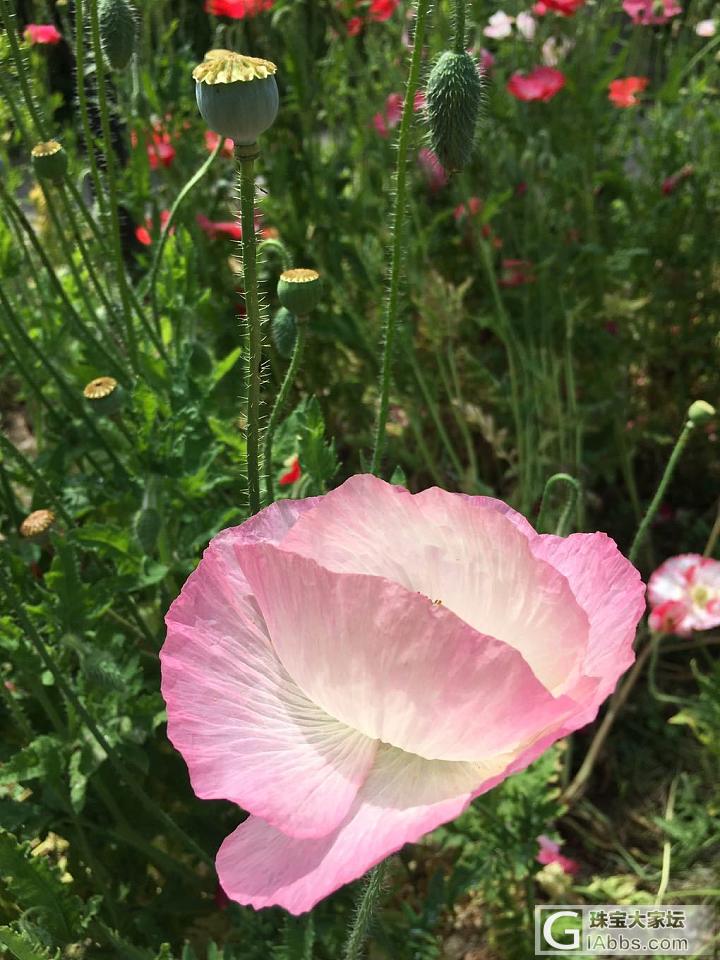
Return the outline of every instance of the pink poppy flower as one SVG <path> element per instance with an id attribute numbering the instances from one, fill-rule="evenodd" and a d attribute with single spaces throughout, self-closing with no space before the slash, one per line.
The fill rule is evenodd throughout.
<path id="1" fill-rule="evenodd" d="M 574 15 L 584 4 L 586 0 L 540 0 L 540 2 L 535 3 L 533 7 L 533 12 L 541 16 L 551 11 L 561 16 L 568 17 Z"/>
<path id="2" fill-rule="evenodd" d="M 633 23 L 641 25 L 662 25 L 666 23 L 673 17 L 682 13 L 682 7 L 674 0 L 623 0 L 623 9 L 632 19 Z"/>
<path id="3" fill-rule="evenodd" d="M 498 284 L 503 287 L 510 288 L 532 283 L 536 282 L 536 278 L 533 272 L 534 266 L 530 261 L 519 259 L 506 258 L 501 261 L 502 274 Z"/>
<path id="4" fill-rule="evenodd" d="M 514 73 L 508 81 L 507 88 L 511 95 L 522 101 L 550 101 L 565 85 L 565 75 L 559 70 L 551 67 L 544 66 L 535 68 L 531 73 L 525 75 L 519 72 Z"/>
<path id="5" fill-rule="evenodd" d="M 53 24 L 28 24 L 23 34 L 24 38 L 28 43 L 40 45 L 54 45 L 60 42 L 63 37 Z"/>
<path id="6" fill-rule="evenodd" d="M 399 5 L 399 0 L 371 0 L 369 11 L 370 18 L 378 22 L 383 22 L 389 20 Z"/>
<path id="7" fill-rule="evenodd" d="M 213 131 L 205 130 L 205 144 L 208 151 L 212 153 L 217 146 L 220 140 L 220 136 Z M 225 138 L 221 151 L 222 157 L 232 158 L 234 155 L 234 141 L 230 138 Z"/>
<path id="8" fill-rule="evenodd" d="M 720 625 L 720 561 L 694 554 L 682 554 L 667 560 L 653 573 L 648 583 L 648 600 L 652 609 L 649 620 L 651 631 L 688 635 L 694 630 L 705 630 Z"/>
<path id="9" fill-rule="evenodd" d="M 368 475 L 356 476 L 323 497 L 278 502 L 214 539 L 167 614 L 167 638 L 161 652 L 163 695 L 167 704 L 169 738 L 186 760 L 196 795 L 236 803 L 251 814 L 223 843 L 216 858 L 219 880 L 230 899 L 258 908 L 277 904 L 298 915 L 399 849 L 461 813 L 473 799 L 532 762 L 556 740 L 589 723 L 634 658 L 631 642 L 645 606 L 640 576 L 605 534 L 538 535 L 523 517 L 498 500 L 430 489 L 416 495 Z"/>
<path id="10" fill-rule="evenodd" d="M 215 16 L 224 16 L 233 19 L 242 19 L 255 17 L 260 13 L 272 8 L 273 0 L 206 0 L 205 11 Z"/>
<path id="11" fill-rule="evenodd" d="M 639 77 L 633 76 L 614 80 L 609 85 L 608 99 L 618 108 L 629 108 L 638 105 L 639 101 L 636 95 L 645 90 L 650 80 L 646 77 Z"/>
<path id="12" fill-rule="evenodd" d="M 453 214 L 454 218 L 457 223 L 462 223 L 468 218 L 476 215 L 483 209 L 483 201 L 478 196 L 471 196 L 467 202 L 461 203 L 455 207 Z"/>
<path id="13" fill-rule="evenodd" d="M 560 853 L 560 845 L 544 835 L 542 835 L 537 838 L 540 848 L 536 859 L 539 864 L 546 865 L 554 863 L 559 865 L 565 873 L 573 876 L 580 872 L 580 865 L 578 862 L 566 857 Z"/>
<path id="14" fill-rule="evenodd" d="M 500 40 L 509 37 L 512 33 L 512 26 L 514 22 L 514 18 L 499 10 L 490 16 L 488 24 L 483 30 L 483 34 L 491 39 Z"/>
<path id="15" fill-rule="evenodd" d="M 399 125 L 402 117 L 404 98 L 402 93 L 393 92 L 388 95 L 386 102 L 384 113 L 377 113 L 373 118 L 373 124 L 378 134 L 384 138 L 388 137 L 390 131 Z M 417 91 L 414 97 L 413 105 L 415 113 L 425 107 L 425 95 L 423 91 Z"/>
<path id="16" fill-rule="evenodd" d="M 446 185 L 448 181 L 448 175 L 434 152 L 430 148 L 424 147 L 418 151 L 417 159 L 421 170 L 425 177 L 431 192 L 435 193 Z"/>

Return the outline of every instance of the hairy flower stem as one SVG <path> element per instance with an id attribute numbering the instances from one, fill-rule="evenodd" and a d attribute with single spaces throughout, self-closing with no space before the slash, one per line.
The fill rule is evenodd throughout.
<path id="1" fill-rule="evenodd" d="M 366 880 L 364 888 L 359 898 L 354 919 L 350 928 L 348 938 L 346 942 L 343 960 L 361 960 L 364 951 L 364 947 L 369 935 L 375 912 L 385 888 L 385 878 L 387 870 L 388 860 L 386 859 L 371 870 Z"/>
<path id="2" fill-rule="evenodd" d="M 19 83 L 22 95 L 35 127 L 43 140 L 47 139 L 47 129 L 38 107 L 34 99 L 28 78 L 24 56 L 20 47 L 7 0 L 0 0 L 0 13 L 18 75 Z"/>
<path id="3" fill-rule="evenodd" d="M 265 505 L 271 504 L 274 500 L 272 449 L 273 437 L 297 373 L 301 360 L 304 348 L 306 336 L 307 318 L 298 318 L 296 340 L 291 360 L 280 388 L 268 422 L 264 439 L 264 447 L 263 464 L 265 480 Z"/>
<path id="4" fill-rule="evenodd" d="M 90 172 L 96 199 L 102 216 L 106 218 L 108 214 L 107 204 L 96 154 L 94 136 L 91 128 L 87 94 L 85 83 L 85 35 L 84 0 L 75 0 L 75 55 L 76 89 L 83 136 L 90 166 Z"/>
<path id="5" fill-rule="evenodd" d="M 465 28 L 467 0 L 455 0 L 454 11 L 453 36 L 453 40 L 455 52 L 461 53 L 465 52 L 466 32 Z"/>
<path id="6" fill-rule="evenodd" d="M 98 0 L 90 0 L 90 15 L 92 46 L 96 72 L 98 101 L 102 131 L 108 193 L 112 251 L 116 281 L 119 290 L 126 333 L 126 340 L 131 364 L 134 370 L 138 371 L 138 351 L 136 334 L 134 329 L 128 282 L 123 256 L 118 204 L 116 159 L 111 135 L 110 118 L 105 85 L 105 68 L 99 28 Z"/>
<path id="7" fill-rule="evenodd" d="M 666 466 L 654 497 L 648 507 L 629 550 L 628 557 L 631 563 L 635 563 L 640 549 L 646 537 L 651 524 L 661 505 L 667 489 L 676 467 L 692 432 L 694 425 L 688 418 L 677 440 Z"/>
<path id="8" fill-rule="evenodd" d="M 580 483 L 573 477 L 566 473 L 558 473 L 551 476 L 546 482 L 538 514 L 536 526 L 539 533 L 546 532 L 549 494 L 553 487 L 560 483 L 565 483 L 570 486 L 554 532 L 558 536 L 566 536 L 569 528 L 569 522 L 582 491 Z"/>
<path id="9" fill-rule="evenodd" d="M 237 146 L 235 150 L 239 166 L 243 271 L 248 329 L 248 384 L 246 414 L 247 476 L 250 515 L 256 514 L 260 508 L 259 419 L 261 352 L 261 325 L 257 273 L 257 242 L 255 228 L 255 190 L 254 163 L 259 154 L 257 143 L 249 146 Z"/>
<path id="10" fill-rule="evenodd" d="M 383 354 L 379 389 L 380 401 L 376 424 L 374 446 L 370 470 L 374 474 L 378 475 L 384 447 L 392 369 L 393 351 L 398 316 L 400 283 L 404 249 L 403 245 L 407 200 L 407 160 L 414 113 L 414 97 L 418 86 L 427 17 L 431 0 L 418 0 L 416 7 L 416 20 L 410 70 L 407 82 L 398 142 L 395 175 L 395 195 L 392 219 L 391 261 L 388 298 L 386 303 L 383 324 Z"/>

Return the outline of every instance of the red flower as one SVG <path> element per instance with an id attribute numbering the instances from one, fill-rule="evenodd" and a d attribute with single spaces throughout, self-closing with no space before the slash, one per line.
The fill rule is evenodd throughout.
<path id="1" fill-rule="evenodd" d="M 149 165 L 153 171 L 160 166 L 170 167 L 177 153 L 172 145 L 170 133 L 163 127 L 162 123 L 155 122 L 149 139 L 146 138 L 146 148 Z M 131 143 L 134 149 L 138 144 L 138 135 L 132 130 L 131 135 Z"/>
<path id="2" fill-rule="evenodd" d="M 393 15 L 399 4 L 399 0 L 371 0 L 369 14 L 371 19 L 380 22 L 387 21 Z"/>
<path id="3" fill-rule="evenodd" d="M 529 261 L 524 260 L 507 258 L 502 260 L 501 264 L 502 270 L 502 275 L 499 281 L 499 285 L 503 287 L 515 287 L 536 282 L 536 278 L 533 272 L 533 264 Z"/>
<path id="4" fill-rule="evenodd" d="M 222 221 L 216 222 L 210 221 L 204 214 L 200 213 L 196 215 L 196 221 L 201 228 L 212 240 L 222 235 L 226 235 L 233 239 L 238 240 L 242 238 L 242 230 L 240 224 L 234 221 Z"/>
<path id="5" fill-rule="evenodd" d="M 233 19 L 253 18 L 263 11 L 271 9 L 274 0 L 206 0 L 204 11 L 215 16 L 223 16 Z"/>
<path id="6" fill-rule="evenodd" d="M 468 217 L 473 216 L 480 212 L 483 206 L 482 200 L 476 196 L 472 196 L 466 203 L 462 203 L 457 206 L 454 211 L 454 218 L 457 223 L 464 221 Z"/>
<path id="7" fill-rule="evenodd" d="M 136 239 L 144 246 L 150 246 L 152 243 L 152 237 L 151 232 L 153 228 L 153 223 L 151 219 L 147 218 L 145 224 L 137 227 L 135 231 Z M 160 228 L 164 228 L 170 216 L 170 210 L 164 210 L 159 213 Z M 169 233 L 174 233 L 174 227 Z"/>
<path id="8" fill-rule="evenodd" d="M 563 872 L 572 876 L 577 874 L 580 870 L 580 865 L 578 862 L 566 857 L 560 853 L 560 846 L 545 835 L 537 837 L 540 848 L 536 858 L 537 862 L 543 865 L 555 863 L 561 868 Z"/>
<path id="9" fill-rule="evenodd" d="M 358 16 L 354 16 L 349 19 L 346 26 L 348 35 L 353 37 L 358 35 L 362 32 L 363 26 L 363 22 L 362 18 Z"/>
<path id="10" fill-rule="evenodd" d="M 294 484 L 302 475 L 299 459 L 297 454 L 288 462 L 284 465 L 289 468 L 287 470 L 280 478 L 278 483 L 282 486 L 288 486 Z"/>
<path id="11" fill-rule="evenodd" d="M 507 84 L 507 89 L 513 96 L 522 101 L 550 101 L 565 85 L 565 76 L 561 71 L 551 67 L 536 67 L 530 74 L 515 73 L 511 76 Z"/>
<path id="12" fill-rule="evenodd" d="M 624 0 L 623 9 L 632 19 L 633 23 L 641 25 L 662 25 L 666 23 L 673 17 L 682 13 L 682 7 L 674 0 Z"/>
<path id="13" fill-rule="evenodd" d="M 220 136 L 213 131 L 207 130 L 205 132 L 205 144 L 208 152 L 213 152 L 220 140 Z M 232 158 L 234 151 L 234 141 L 230 138 L 225 138 L 221 152 L 224 157 Z"/>
<path id="14" fill-rule="evenodd" d="M 693 164 L 687 164 L 674 174 L 667 177 L 663 180 L 661 187 L 663 194 L 668 195 L 674 192 L 678 185 L 686 179 L 693 175 L 694 169 Z"/>
<path id="15" fill-rule="evenodd" d="M 54 45 L 60 42 L 62 35 L 53 24 L 29 24 L 24 31 L 24 38 L 28 43 L 42 45 Z"/>
<path id="16" fill-rule="evenodd" d="M 643 91 L 648 85 L 649 79 L 645 77 L 639 77 L 634 76 L 615 80 L 610 83 L 608 98 L 617 108 L 631 108 L 639 103 L 636 94 Z"/>
<path id="17" fill-rule="evenodd" d="M 552 11 L 559 15 L 566 17 L 571 16 L 584 4 L 585 0 L 539 0 L 539 2 L 535 3 L 533 9 L 534 13 L 541 16 L 546 14 L 547 12 Z"/>
<path id="18" fill-rule="evenodd" d="M 404 100 L 402 93 L 390 93 L 387 98 L 384 113 L 377 113 L 373 118 L 373 123 L 378 134 L 384 138 L 387 138 L 390 130 L 395 128 L 401 121 Z M 424 108 L 425 104 L 425 94 L 421 91 L 417 91 L 414 97 L 414 109 L 416 112 Z"/>

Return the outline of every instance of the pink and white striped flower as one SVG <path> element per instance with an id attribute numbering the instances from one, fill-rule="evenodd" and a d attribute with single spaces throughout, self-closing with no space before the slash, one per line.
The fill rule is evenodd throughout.
<path id="1" fill-rule="evenodd" d="M 221 845 L 216 862 L 220 881 L 229 898 L 258 908 L 278 904 L 298 915 L 393 852 L 460 814 L 473 799 L 529 764 L 558 739 L 590 722 L 633 659 L 632 640 L 646 603 L 639 574 L 604 533 L 541 537 L 524 518 L 500 501 L 430 489 L 415 495 L 371 476 L 355 476 L 324 497 L 281 501 L 214 539 L 167 615 L 167 638 L 162 651 L 162 688 L 168 711 L 168 736 L 186 760 L 197 796 L 230 800 L 251 814 Z"/>
<path id="2" fill-rule="evenodd" d="M 688 635 L 695 630 L 705 630 L 720 625 L 720 561 L 697 554 L 682 554 L 667 560 L 653 573 L 648 583 L 648 599 L 652 609 L 649 619 L 650 628 L 655 632 Z"/>

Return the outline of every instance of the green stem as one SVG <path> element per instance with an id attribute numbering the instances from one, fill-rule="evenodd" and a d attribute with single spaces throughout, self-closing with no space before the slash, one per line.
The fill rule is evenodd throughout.
<path id="1" fill-rule="evenodd" d="M 546 527 L 546 514 L 548 510 L 549 492 L 558 483 L 567 483 L 570 487 L 556 526 L 555 533 L 558 536 L 566 536 L 569 525 L 570 518 L 582 493 L 581 485 L 574 477 L 565 473 L 557 473 L 548 478 L 544 489 L 536 525 L 538 531 L 542 533 Z"/>
<path id="2" fill-rule="evenodd" d="M 408 348 L 407 353 L 412 370 L 438 434 L 451 462 L 459 481 L 463 475 L 463 466 L 442 421 L 438 406 L 429 388 L 416 356 L 414 346 L 408 339 Z"/>
<path id="3" fill-rule="evenodd" d="M 118 202 L 116 160 L 112 140 L 109 111 L 105 83 L 105 69 L 99 27 L 98 0 L 89 0 L 92 44 L 96 73 L 98 101 L 102 131 L 109 205 L 112 249 L 116 281 L 120 293 L 129 355 L 134 370 L 138 370 L 138 358 L 137 341 L 133 322 L 128 283 L 123 257 Z"/>
<path id="4" fill-rule="evenodd" d="M 648 687 L 652 697 L 659 702 L 680 705 L 686 702 L 681 698 L 661 692 L 657 686 L 656 677 L 657 665 L 659 657 L 662 634 L 653 634 L 650 638 L 651 649 L 650 660 L 648 671 Z"/>
<path id="5" fill-rule="evenodd" d="M 185 199 L 193 189 L 203 178 L 220 152 L 224 144 L 224 138 L 221 137 L 213 151 L 199 168 L 184 185 L 178 194 L 172 206 L 167 220 L 161 232 L 154 255 L 147 282 L 147 286 L 153 319 L 156 324 L 158 323 L 158 312 L 156 298 L 156 281 L 163 254 L 179 209 Z"/>
<path id="6" fill-rule="evenodd" d="M 254 162 L 258 155 L 257 143 L 247 147 L 236 147 L 236 155 L 239 162 L 243 271 L 248 329 L 248 385 L 246 415 L 247 477 L 250 515 L 256 514 L 260 509 L 259 420 L 261 353 L 261 326 L 257 274 L 257 241 L 255 227 L 255 191 Z"/>
<path id="7" fill-rule="evenodd" d="M 306 336 L 307 318 L 302 317 L 297 319 L 296 334 L 296 339 L 291 360 L 282 383 L 270 416 L 265 433 L 263 463 L 265 477 L 266 497 L 266 505 L 271 504 L 274 500 L 272 446 L 274 434 L 277 427 L 298 370 L 304 349 Z"/>
<path id="8" fill-rule="evenodd" d="M 656 906 L 662 904 L 664 898 L 669 884 L 670 876 L 671 857 L 672 847 L 671 840 L 667 839 L 663 846 L 663 853 L 661 875 L 660 883 L 655 901 Z M 672 782 L 669 791 L 665 814 L 665 820 L 670 823 L 673 818 L 676 792 L 678 783 L 677 776 Z"/>
<path id="9" fill-rule="evenodd" d="M 388 860 L 384 860 L 370 871 L 363 890 L 359 898 L 354 919 L 350 928 L 344 951 L 344 960 L 361 960 L 378 904 L 384 891 Z"/>
<path id="10" fill-rule="evenodd" d="M 465 23 L 466 19 L 466 0 L 455 0 L 454 11 L 453 40 L 456 53 L 465 53 L 466 33 Z"/>
<path id="11" fill-rule="evenodd" d="M 643 518 L 627 555 L 631 563 L 635 563 L 640 549 L 647 535 L 650 526 L 658 510 L 661 505 L 671 478 L 692 432 L 694 425 L 691 421 L 687 420 L 680 434 L 665 468 L 656 492 Z"/>
<path id="12" fill-rule="evenodd" d="M 90 122 L 87 93 L 85 85 L 85 29 L 83 0 L 75 0 L 75 55 L 76 89 L 83 136 L 90 166 L 90 170 L 96 199 L 102 216 L 106 218 L 108 213 L 106 200 L 96 154 L 95 141 Z"/>
<path id="13" fill-rule="evenodd" d="M 25 60 L 17 38 L 17 34 L 13 27 L 12 18 L 7 0 L 0 0 L 0 12 L 16 66 L 21 91 L 34 125 L 42 140 L 47 140 L 46 127 L 38 107 L 34 99 L 27 75 Z"/>
<path id="14" fill-rule="evenodd" d="M 72 519 L 59 499 L 40 473 L 28 459 L 0 432 L 0 452 L 10 455 L 32 479 L 34 484 L 42 491 L 58 514 L 67 525 L 72 524 Z"/>
<path id="15" fill-rule="evenodd" d="M 404 223 L 406 218 L 407 160 L 414 113 L 414 98 L 419 82 L 426 22 L 431 0 L 418 0 L 416 7 L 416 21 L 410 69 L 406 89 L 398 142 L 395 176 L 395 197 L 392 218 L 392 236 L 389 293 L 385 309 L 383 325 L 383 354 L 379 393 L 380 401 L 376 424 L 374 446 L 370 469 L 373 474 L 378 474 L 386 437 L 385 433 L 388 414 L 394 340 L 397 325 L 401 271 L 403 260 Z"/>

